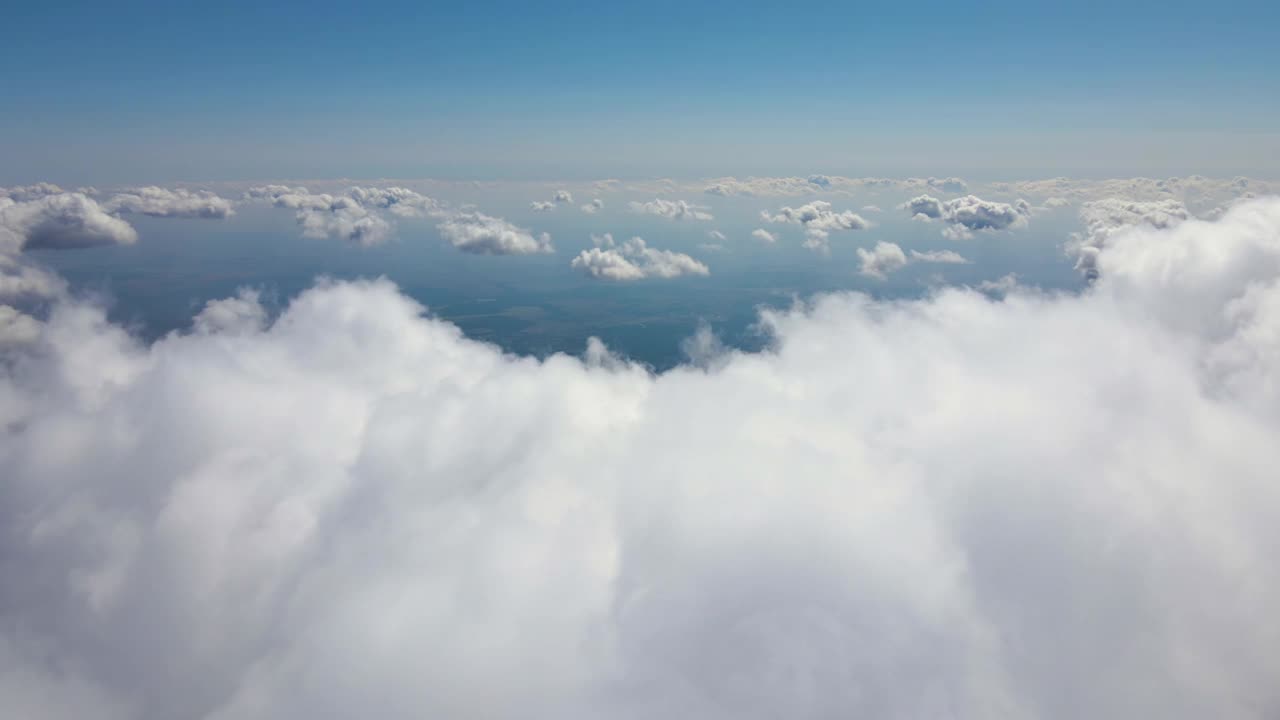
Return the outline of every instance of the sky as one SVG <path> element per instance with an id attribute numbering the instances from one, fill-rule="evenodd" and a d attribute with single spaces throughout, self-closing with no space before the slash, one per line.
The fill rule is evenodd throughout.
<path id="1" fill-rule="evenodd" d="M 295 4 L 25 4 L 0 14 L 0 717 L 28 720 L 326 720 L 331 719 L 740 720 L 857 718 L 1275 720 L 1280 709 L 1280 205 L 1279 10 L 1264 3 L 917 3 Z"/>
<path id="2" fill-rule="evenodd" d="M 1280 145 L 1274 121 L 1280 98 L 1274 67 L 1280 62 L 1280 24 L 1273 2 L 957 3 L 910 3 L 455 3 L 380 3 L 376 10 L 343 3 L 178 5 L 170 3 L 30 3 L 7 10 L 0 76 L 7 97 L 0 112 L 1 182 L 16 184 L 41 179 L 70 183 L 197 181 L 282 177 L 594 178 L 617 175 L 698 177 L 725 174 L 965 175 L 970 177 L 1275 174 Z"/>

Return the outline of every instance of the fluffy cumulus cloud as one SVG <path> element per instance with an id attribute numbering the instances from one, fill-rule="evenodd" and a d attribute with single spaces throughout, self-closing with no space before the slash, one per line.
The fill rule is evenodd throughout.
<path id="1" fill-rule="evenodd" d="M 657 198 L 651 201 L 641 202 L 632 201 L 629 205 L 631 212 L 635 213 L 655 215 L 673 220 L 710 220 L 714 219 L 704 206 L 690 204 L 683 200 L 669 200 Z"/>
<path id="2" fill-rule="evenodd" d="M 572 193 L 567 190 L 558 190 L 554 195 L 553 200 L 557 203 L 573 203 Z"/>
<path id="3" fill-rule="evenodd" d="M 1193 217 L 1182 201 L 1171 199 L 1143 201 L 1113 198 L 1099 200 L 1086 202 L 1081 206 L 1080 215 L 1085 227 L 1083 232 L 1074 234 L 1065 246 L 1068 254 L 1076 258 L 1076 267 L 1090 277 L 1097 276 L 1097 259 L 1101 248 L 1116 234 L 1134 226 L 1145 226 L 1161 229 L 1170 228 Z"/>
<path id="4" fill-rule="evenodd" d="M 390 238 L 393 233 L 393 229 L 390 223 L 382 217 L 357 205 L 329 210 L 325 209 L 305 208 L 298 211 L 297 220 L 302 229 L 303 236 L 316 239 L 328 238 L 339 239 L 355 245 L 370 246 L 381 244 Z"/>
<path id="5" fill-rule="evenodd" d="M 592 200 L 582 205 L 580 209 L 583 213 L 590 214 L 595 214 L 604 208 L 604 204 L 602 200 L 598 198 L 593 198 Z"/>
<path id="6" fill-rule="evenodd" d="M 870 250 L 863 248 L 858 248 L 856 252 L 860 263 L 859 272 L 866 276 L 883 279 L 887 274 L 903 267 L 907 264 L 907 258 L 901 247 L 894 243 L 880 241 Z"/>
<path id="7" fill-rule="evenodd" d="M 585 357 L 515 358 L 429 317 L 387 282 L 324 283 L 296 298 L 274 321 L 244 306 L 147 346 L 108 322 L 102 309 L 67 300 L 38 321 L 0 312 L 0 337 L 16 336 L 0 366 L 0 716 L 20 718 L 283 720 L 338 717 L 720 718 L 1269 718 L 1280 712 L 1280 568 L 1273 555 L 1280 538 L 1280 201 L 1243 202 L 1214 223 L 1192 220 L 1164 229 L 1141 225 L 1115 234 L 1099 253 L 1099 280 L 1077 295 L 942 290 L 922 300 L 880 303 L 860 295 L 833 295 L 760 319 L 772 342 L 764 353 L 727 352 L 708 335 L 697 340 L 698 364 L 655 375 L 592 343 Z"/>
<path id="8" fill-rule="evenodd" d="M 879 279 L 885 279 L 887 275 L 912 263 L 957 264 L 967 264 L 968 260 L 954 251 L 940 250 L 923 252 L 912 250 L 908 254 L 896 243 L 880 241 L 870 250 L 858 248 L 856 252 L 860 263 L 859 272 L 863 275 Z"/>
<path id="9" fill-rule="evenodd" d="M 67 191 L 57 185 L 47 182 L 38 182 L 30 185 L 5 188 L 0 188 L 0 198 L 8 198 L 16 202 L 26 202 L 39 199 L 47 196 L 61 194 Z"/>
<path id="10" fill-rule="evenodd" d="M 593 235 L 592 239 L 597 246 L 583 251 L 571 261 L 571 266 L 592 278 L 615 281 L 631 281 L 649 278 L 671 278 L 687 275 L 710 275 L 706 265 L 686 254 L 652 248 L 639 236 L 621 243 L 616 243 L 611 234 L 601 235 Z M 714 250 L 722 250 L 722 246 L 716 246 Z"/>
<path id="11" fill-rule="evenodd" d="M 9 198 L 0 198 L 0 252 L 14 252 L 26 248 L 46 248 L 63 249 L 115 244 L 131 244 L 137 241 L 137 233 L 129 223 L 110 214 L 92 198 L 80 193 L 57 193 L 37 196 L 33 199 L 16 201 Z"/>
<path id="12" fill-rule="evenodd" d="M 147 186 L 115 194 L 102 204 L 105 211 L 115 214 L 135 213 L 158 217 L 211 218 L 225 218 L 234 214 L 233 202 L 207 190 L 169 189 L 153 186 Z"/>
<path id="13" fill-rule="evenodd" d="M 550 201 L 534 201 L 530 203 L 530 209 L 536 212 L 549 212 L 555 209 L 557 203 Z"/>
<path id="14" fill-rule="evenodd" d="M 831 203 L 819 200 L 795 208 L 785 206 L 775 213 L 764 211 L 759 215 L 764 222 L 797 224 L 804 227 L 806 235 L 805 247 L 826 252 L 829 248 L 829 234 L 834 231 L 861 230 L 870 227 L 871 223 L 854 212 L 849 210 L 837 212 L 832 209 Z"/>
<path id="15" fill-rule="evenodd" d="M 503 219 L 476 212 L 461 212 L 453 215 L 437 226 L 442 237 L 456 248 L 466 253 L 489 255 L 522 255 L 553 252 L 550 235 L 544 232 L 535 237 L 531 231 L 518 227 Z"/>
<path id="16" fill-rule="evenodd" d="M 776 243 L 778 239 L 777 235 L 763 228 L 757 228 L 752 231 L 751 236 L 756 239 L 771 244 Z"/>
<path id="17" fill-rule="evenodd" d="M 1025 226 L 1027 217 L 1031 214 L 1031 207 L 1025 200 L 1018 200 L 1012 204 L 986 200 L 970 195 L 944 201 L 928 195 L 913 197 L 899 207 L 907 211 L 913 218 L 925 221 L 940 220 L 948 224 L 943 234 L 952 239 L 966 239 L 972 236 L 972 231 L 993 230 L 1003 230 Z"/>

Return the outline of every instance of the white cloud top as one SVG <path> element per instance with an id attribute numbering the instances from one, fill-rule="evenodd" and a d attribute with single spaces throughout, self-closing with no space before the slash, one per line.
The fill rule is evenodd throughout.
<path id="1" fill-rule="evenodd" d="M 147 186 L 115 194 L 103 204 L 103 209 L 111 214 L 134 213 L 158 217 L 207 218 L 225 218 L 234 214 L 233 202 L 207 190 L 169 189 L 153 186 Z"/>
<path id="2" fill-rule="evenodd" d="M 437 227 L 442 237 L 456 248 L 466 253 L 492 255 L 522 255 L 554 252 L 550 236 L 545 232 L 535 237 L 531 231 L 516 226 L 503 219 L 490 216 L 477 212 L 461 212 L 451 216 Z"/>
<path id="3" fill-rule="evenodd" d="M 659 197 L 651 201 L 641 202 L 632 201 L 629 205 L 631 212 L 635 213 L 655 215 L 673 220 L 710 220 L 714 219 L 705 206 L 692 205 L 683 200 L 670 201 Z"/>
<path id="4" fill-rule="evenodd" d="M 634 237 L 622 243 L 616 243 L 611 234 L 593 235 L 593 240 L 598 246 L 583 251 L 570 262 L 572 267 L 593 278 L 616 281 L 631 281 L 649 278 L 662 278 L 666 279 L 687 275 L 710 275 L 706 265 L 686 254 L 650 248 L 641 237 Z"/>

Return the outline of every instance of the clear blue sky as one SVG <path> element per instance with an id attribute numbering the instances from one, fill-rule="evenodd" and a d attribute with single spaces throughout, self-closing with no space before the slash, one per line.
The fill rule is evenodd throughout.
<path id="1" fill-rule="evenodd" d="M 18 3 L 6 10 L 0 46 L 0 184 L 37 180 L 96 183 L 282 177 L 573 177 L 797 173 L 1010 175 L 1176 173 L 1280 175 L 1280 4 L 1273 2 L 966 3 L 921 0 L 889 3 L 493 2 L 302 3 L 265 8 L 245 3 Z"/>

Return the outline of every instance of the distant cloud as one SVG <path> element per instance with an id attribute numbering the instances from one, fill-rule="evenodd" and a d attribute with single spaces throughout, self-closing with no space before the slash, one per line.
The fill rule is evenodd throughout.
<path id="1" fill-rule="evenodd" d="M 66 282 L 58 275 L 43 268 L 20 262 L 14 256 L 0 253 L 0 302 L 8 302 L 29 299 L 44 299 L 58 296 L 66 290 Z"/>
<path id="2" fill-rule="evenodd" d="M 130 224 L 109 214 L 93 199 L 78 193 L 63 193 L 50 195 L 23 195 L 35 199 L 16 202 L 8 197 L 0 201 L 0 252 L 6 244 L 11 251 L 35 248 L 65 249 L 115 244 L 131 244 L 137 241 L 137 233 Z"/>
<path id="3" fill-rule="evenodd" d="M 759 213 L 762 220 L 772 223 L 788 223 L 802 225 L 806 233 L 805 247 L 815 250 L 825 252 L 829 250 L 828 242 L 829 234 L 834 231 L 861 230 L 870 227 L 871 223 L 852 211 L 833 212 L 831 203 L 824 201 L 815 201 L 795 208 L 784 206 L 777 213 L 771 214 L 766 210 Z"/>
<path id="4" fill-rule="evenodd" d="M 441 236 L 459 250 L 472 254 L 495 255 L 522 255 L 553 252 L 550 235 L 544 232 L 535 237 L 530 231 L 518 227 L 503 219 L 486 215 L 479 212 L 461 212 L 453 215 L 437 226 Z"/>
<path id="5" fill-rule="evenodd" d="M 341 239 L 349 243 L 366 247 L 381 244 L 391 237 L 394 229 L 386 220 L 359 205 L 328 210 L 306 208 L 298 211 L 297 220 L 302 227 L 304 237 Z"/>
<path id="6" fill-rule="evenodd" d="M 559 203 L 573 203 L 573 196 L 568 190 L 558 190 L 553 197 L 554 202 Z"/>
<path id="7" fill-rule="evenodd" d="M 548 212 L 554 210 L 556 207 L 556 203 L 551 201 L 534 201 L 529 204 L 531 209 L 536 212 Z"/>
<path id="8" fill-rule="evenodd" d="M 870 252 L 863 248 L 857 248 L 857 255 L 860 261 L 860 273 L 867 276 L 882 279 L 886 278 L 886 274 L 905 266 L 908 262 L 906 256 L 901 247 L 894 243 L 879 241 Z"/>
<path id="9" fill-rule="evenodd" d="M 771 244 L 776 243 L 778 239 L 777 235 L 763 228 L 758 228 L 752 231 L 751 236 L 754 238 Z"/>
<path id="10" fill-rule="evenodd" d="M 598 198 L 594 198 L 587 203 L 582 205 L 579 209 L 584 213 L 591 214 L 595 214 L 605 207 L 603 201 Z"/>
<path id="11" fill-rule="evenodd" d="M 205 218 L 213 219 L 229 217 L 234 214 L 233 202 L 206 190 L 169 189 L 153 186 L 147 186 L 115 194 L 102 204 L 104 211 L 114 214 L 134 213 L 157 217 Z"/>
<path id="12" fill-rule="evenodd" d="M 1030 205 L 1021 199 L 1012 204 L 986 200 L 970 195 L 945 201 L 928 195 L 923 195 L 913 198 L 899 206 L 917 220 L 940 220 L 953 226 L 944 230 L 944 235 L 952 239 L 966 239 L 972 236 L 972 231 L 985 230 L 1002 230 L 1024 226 L 1031 211 Z"/>
<path id="13" fill-rule="evenodd" d="M 910 253 L 910 258 L 912 262 L 918 262 L 948 264 L 967 264 L 970 262 L 958 253 L 948 250 L 939 250 L 923 252 L 912 250 Z"/>
<path id="14" fill-rule="evenodd" d="M 718 230 L 711 230 L 707 232 L 707 236 L 712 239 L 718 242 L 722 242 L 726 240 L 726 235 L 722 232 Z"/>
<path id="15" fill-rule="evenodd" d="M 705 206 L 692 205 L 683 200 L 674 201 L 658 198 L 651 201 L 641 202 L 632 201 L 629 205 L 631 212 L 635 213 L 656 215 L 674 220 L 693 220 L 704 221 L 714 219 Z"/>
<path id="16" fill-rule="evenodd" d="M 622 243 L 615 243 L 611 234 L 593 236 L 593 240 L 598 246 L 583 251 L 571 261 L 570 266 L 593 278 L 616 281 L 632 281 L 650 278 L 672 278 L 684 275 L 709 275 L 707 266 L 686 254 L 650 248 L 641 237 L 634 237 Z"/>
<path id="17" fill-rule="evenodd" d="M 6 188 L 0 188 L 0 198 L 6 197 L 17 202 L 28 202 L 52 195 L 62 194 L 67 191 L 55 184 L 46 182 L 39 182 L 31 185 Z M 92 194 L 83 192 L 80 194 Z"/>

